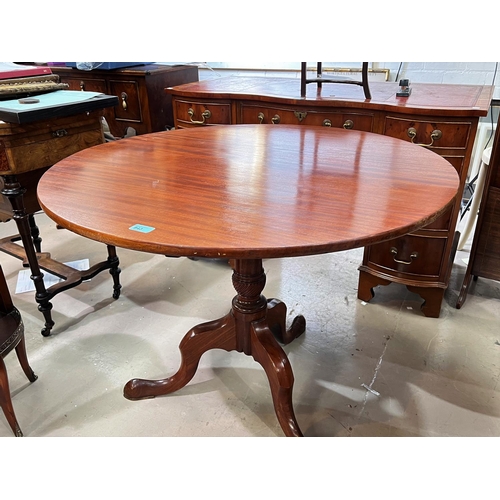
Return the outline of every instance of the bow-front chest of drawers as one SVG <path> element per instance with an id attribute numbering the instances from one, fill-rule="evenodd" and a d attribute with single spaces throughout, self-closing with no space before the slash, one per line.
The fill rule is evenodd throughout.
<path id="1" fill-rule="evenodd" d="M 443 297 L 448 284 L 458 239 L 456 227 L 461 201 L 479 118 L 487 115 L 493 92 L 493 86 L 432 84 L 413 84 L 410 97 L 396 97 L 399 87 L 396 83 L 370 83 L 372 99 L 366 100 L 359 86 L 326 83 L 319 89 L 314 85 L 308 85 L 306 98 L 300 98 L 300 78 L 224 77 L 180 85 L 165 90 L 172 98 L 175 128 L 220 125 L 260 123 L 265 124 L 295 124 L 301 126 L 341 127 L 391 136 L 426 147 L 447 159 L 456 169 L 460 177 L 460 188 L 453 206 L 440 218 L 419 231 L 397 239 L 374 245 L 365 248 L 359 276 L 358 297 L 365 301 L 372 300 L 374 287 L 395 282 L 403 284 L 423 298 L 422 311 L 428 317 L 439 317 Z"/>

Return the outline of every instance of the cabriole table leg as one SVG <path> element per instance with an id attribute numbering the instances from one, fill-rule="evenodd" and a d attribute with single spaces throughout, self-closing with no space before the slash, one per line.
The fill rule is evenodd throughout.
<path id="1" fill-rule="evenodd" d="M 305 331 L 305 319 L 301 316 L 296 317 L 289 330 L 285 330 L 286 306 L 275 299 L 268 302 L 262 294 L 266 279 L 261 259 L 234 260 L 233 284 L 237 293 L 232 303 L 232 310 L 225 316 L 217 320 L 201 324 L 190 330 L 184 337 L 179 346 L 181 354 L 181 364 L 177 372 L 171 377 L 159 380 L 132 379 L 124 386 L 124 395 L 127 399 L 136 400 L 165 395 L 179 390 L 191 380 L 196 372 L 200 358 L 208 350 L 218 348 L 228 351 L 236 350 L 251 356 L 263 367 L 268 377 L 277 418 L 286 436 L 302 436 L 292 406 L 293 373 L 287 356 L 274 337 L 275 333 L 280 338 L 289 342 Z"/>

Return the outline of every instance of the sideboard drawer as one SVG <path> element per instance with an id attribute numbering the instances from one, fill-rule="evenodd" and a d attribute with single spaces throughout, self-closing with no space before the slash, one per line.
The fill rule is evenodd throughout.
<path id="1" fill-rule="evenodd" d="M 319 111 L 301 108 L 264 107 L 260 105 L 242 104 L 240 108 L 240 116 L 239 123 L 250 124 L 288 124 L 318 126 L 352 129 L 364 131 L 373 131 L 373 114 L 367 113 L 346 112 L 340 111 Z"/>
<path id="2" fill-rule="evenodd" d="M 444 155 L 440 155 L 447 160 L 450 164 L 454 166 L 456 170 L 460 177 L 462 177 L 462 175 L 465 163 L 465 156 L 463 155 L 450 155 L 442 154 Z"/>
<path id="3" fill-rule="evenodd" d="M 225 124 L 231 124 L 231 103 L 196 102 L 179 100 L 174 100 L 174 111 L 177 125 L 182 127 L 187 126 L 193 126 Z"/>
<path id="4" fill-rule="evenodd" d="M 244 124 L 297 124 L 301 123 L 301 119 L 291 108 L 271 107 L 264 107 L 261 105 L 252 105 L 242 104 L 240 107 L 240 116 L 238 122 Z"/>
<path id="5" fill-rule="evenodd" d="M 436 238 L 412 234 L 399 238 L 378 244 L 373 245 L 369 247 L 368 265 L 384 272 L 395 272 L 401 276 L 412 277 L 419 276 L 419 278 L 427 279 L 431 278 L 436 279 L 439 277 L 444 256 L 444 252 L 447 242 L 446 236 L 441 238 Z"/>
<path id="6" fill-rule="evenodd" d="M 454 226 L 452 227 L 453 224 L 455 224 L 455 218 L 453 217 L 455 209 L 455 206 L 453 206 L 449 209 L 441 216 L 432 223 L 425 226 L 425 230 L 454 230 Z M 443 155 L 444 158 L 450 162 L 450 164 L 454 166 L 461 178 L 464 165 L 465 160 L 464 156 L 451 156 Z M 456 198 L 455 205 L 461 203 L 461 196 Z"/>
<path id="7" fill-rule="evenodd" d="M 106 93 L 107 91 L 106 81 L 104 79 L 92 78 L 80 78 L 74 77 L 60 76 L 61 83 L 67 83 L 69 86 L 69 90 L 76 90 L 94 92 L 99 92 Z"/>
<path id="8" fill-rule="evenodd" d="M 393 137 L 430 147 L 434 149 L 455 148 L 464 150 L 468 147 L 471 132 L 472 124 L 471 122 L 442 121 L 407 119 L 389 116 L 385 118 L 384 134 Z"/>
<path id="9" fill-rule="evenodd" d="M 371 132 L 373 131 L 374 118 L 372 114 L 368 114 L 351 112 L 325 112 L 309 111 L 303 122 L 306 125 L 318 125 L 329 127 L 341 128 Z"/>

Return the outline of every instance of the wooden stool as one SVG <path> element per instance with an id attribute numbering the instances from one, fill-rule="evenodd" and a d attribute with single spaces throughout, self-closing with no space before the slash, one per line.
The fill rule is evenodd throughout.
<path id="1" fill-rule="evenodd" d="M 11 399 L 6 367 L 3 359 L 9 352 L 15 348 L 19 361 L 23 370 L 30 382 L 34 382 L 37 377 L 29 365 L 26 351 L 24 333 L 24 325 L 19 311 L 14 307 L 1 266 L 0 267 L 0 405 L 12 430 L 17 437 L 22 437 L 23 435 L 15 415 Z"/>

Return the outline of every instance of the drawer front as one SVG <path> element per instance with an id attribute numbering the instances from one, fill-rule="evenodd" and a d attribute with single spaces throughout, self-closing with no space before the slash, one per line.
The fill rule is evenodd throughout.
<path id="1" fill-rule="evenodd" d="M 321 112 L 309 111 L 303 122 L 306 125 L 320 125 L 330 127 L 350 129 L 371 132 L 373 129 L 374 120 L 372 115 L 360 113 L 344 112 L 339 112 L 335 113 L 329 112 Z"/>
<path id="2" fill-rule="evenodd" d="M 239 122 L 243 124 L 300 124 L 302 119 L 297 116 L 292 109 L 277 107 L 267 107 L 248 105 L 242 104 L 240 110 L 240 118 Z"/>
<path id="3" fill-rule="evenodd" d="M 266 107 L 242 104 L 240 111 L 241 123 L 248 124 L 285 124 L 321 126 L 351 129 L 366 131 L 372 131 L 373 127 L 373 115 L 365 113 L 334 111 L 329 111 L 325 112 L 321 111 L 274 107 Z"/>
<path id="4" fill-rule="evenodd" d="M 128 121 L 140 123 L 143 121 L 141 104 L 139 96 L 139 84 L 135 81 L 125 81 L 109 80 L 109 90 L 111 94 L 117 96 L 119 99 L 119 104 L 114 108 L 115 118 L 118 121 Z"/>
<path id="5" fill-rule="evenodd" d="M 60 82 L 69 84 L 69 90 L 77 90 L 94 92 L 98 92 L 107 93 L 106 81 L 104 79 L 88 78 L 64 77 L 60 76 Z"/>
<path id="6" fill-rule="evenodd" d="M 384 134 L 393 137 L 429 147 L 436 150 L 448 148 L 466 149 L 468 145 L 472 127 L 472 123 L 464 121 L 450 122 L 441 121 L 408 119 L 387 116 L 385 121 Z"/>
<path id="7" fill-rule="evenodd" d="M 227 103 L 200 102 L 186 101 L 176 99 L 174 103 L 174 109 L 177 127 L 188 127 L 210 125 L 231 124 L 231 105 Z"/>
<path id="8" fill-rule="evenodd" d="M 424 227 L 425 230 L 448 230 L 452 229 L 452 225 L 451 221 L 454 220 L 453 215 L 456 206 L 453 206 L 449 209 L 441 216 L 432 223 Z M 463 169 L 465 157 L 461 156 L 449 156 L 443 155 L 443 157 L 451 163 L 455 168 L 461 177 Z M 461 195 L 460 191 L 458 192 L 455 204 L 461 204 Z"/>
<path id="9" fill-rule="evenodd" d="M 461 178 L 462 178 L 462 173 L 466 173 L 468 172 L 464 172 L 465 158 L 464 156 L 458 155 L 452 155 L 454 156 L 443 154 L 442 156 L 454 167 Z"/>
<path id="10" fill-rule="evenodd" d="M 90 116 L 78 117 L 69 117 L 45 123 L 41 122 L 31 127 L 24 127 L 25 132 L 0 140 L 0 159 L 1 175 L 18 174 L 51 166 L 57 162 L 79 151 L 95 145 L 101 144 L 104 140 L 100 116 L 97 112 L 93 112 Z"/>
<path id="11" fill-rule="evenodd" d="M 436 238 L 413 235 L 406 235 L 406 236 L 378 244 L 373 245 L 369 247 L 369 254 L 368 261 L 370 267 L 374 267 L 383 272 L 395 272 L 400 275 L 409 278 L 424 277 L 427 279 L 432 278 L 436 279 L 439 277 L 447 241 L 446 237 L 440 238 Z"/>

